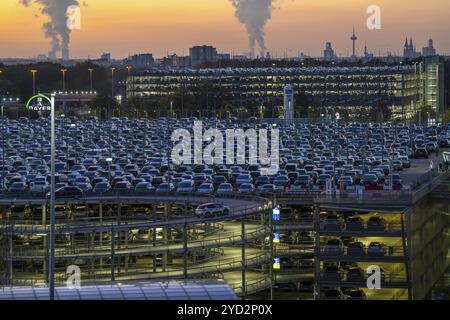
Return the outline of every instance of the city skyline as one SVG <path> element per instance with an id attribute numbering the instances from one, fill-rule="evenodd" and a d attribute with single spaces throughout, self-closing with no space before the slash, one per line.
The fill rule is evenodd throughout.
<path id="1" fill-rule="evenodd" d="M 119 3 L 109 3 L 105 0 L 90 0 L 81 3 L 81 30 L 72 31 L 70 49 L 72 58 L 96 58 L 103 52 L 111 52 L 113 58 L 124 58 L 130 54 L 142 52 L 151 52 L 157 57 L 165 56 L 167 53 L 188 54 L 188 47 L 199 44 L 210 44 L 217 47 L 219 51 L 240 54 L 249 52 L 247 34 L 244 27 L 235 16 L 233 5 L 229 0 L 218 0 L 212 3 L 206 0 L 191 1 L 188 5 L 180 0 L 169 0 L 164 2 L 137 0 L 130 5 L 125 6 Z M 337 56 L 350 56 L 352 51 L 351 35 L 354 24 L 358 38 L 356 53 L 361 57 L 366 41 L 370 51 L 376 55 L 388 52 L 402 54 L 404 39 L 412 36 L 419 51 L 425 47 L 429 38 L 433 38 L 438 52 L 444 54 L 450 52 L 450 41 L 446 35 L 450 27 L 450 23 L 446 21 L 445 13 L 450 9 L 450 2 L 443 0 L 434 0 L 434 5 L 424 8 L 415 0 L 407 8 L 397 0 L 393 1 L 379 0 L 377 4 L 382 8 L 382 30 L 368 30 L 366 26 L 367 15 L 366 10 L 372 1 L 341 0 L 340 6 L 335 6 L 329 0 L 309 1 L 279 1 L 275 2 L 272 18 L 268 21 L 265 29 L 267 50 L 275 56 L 296 56 L 300 53 L 313 56 L 322 56 L 326 42 L 332 42 Z M 0 38 L 1 47 L 0 58 L 15 57 L 31 58 L 49 51 L 49 40 L 45 38 L 41 27 L 46 18 L 39 14 L 39 6 L 23 7 L 17 0 L 4 0 L 0 6 L 0 19 L 1 23 Z"/>

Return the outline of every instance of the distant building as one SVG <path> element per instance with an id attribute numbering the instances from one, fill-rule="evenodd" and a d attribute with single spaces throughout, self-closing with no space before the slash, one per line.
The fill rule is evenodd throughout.
<path id="1" fill-rule="evenodd" d="M 431 106 L 439 116 L 445 111 L 444 65 L 435 57 L 427 58 L 420 67 L 397 63 L 396 66 L 358 67 L 328 67 L 290 68 L 273 66 L 269 68 L 223 68 L 192 70 L 183 68 L 167 70 L 151 69 L 134 73 L 133 80 L 140 85 L 133 88 L 129 80 L 127 84 L 127 97 L 136 96 L 152 101 L 169 97 L 175 93 L 181 82 L 191 89 L 201 83 L 208 83 L 226 88 L 230 93 L 233 105 L 256 105 L 269 99 L 276 105 L 280 107 L 285 105 L 289 108 L 289 100 L 284 101 L 286 84 L 291 85 L 296 92 L 300 90 L 313 99 L 318 99 L 324 110 L 332 110 L 337 112 L 341 109 L 348 111 L 368 110 L 378 101 L 385 101 L 392 109 L 394 118 L 412 119 L 422 106 Z M 401 57 L 392 56 L 394 62 Z"/>
<path id="2" fill-rule="evenodd" d="M 164 68 L 185 68 L 190 66 L 190 57 L 188 56 L 179 56 L 175 54 L 165 57 L 160 60 L 160 66 Z"/>
<path id="3" fill-rule="evenodd" d="M 195 46 L 191 48 L 190 49 L 190 55 L 191 64 L 192 66 L 196 66 L 202 63 L 207 62 L 214 62 L 218 61 L 218 53 L 216 48 L 215 47 L 203 45 L 204 46 Z"/>
<path id="4" fill-rule="evenodd" d="M 152 54 L 148 53 L 144 54 L 136 54 L 127 58 L 125 61 L 126 64 L 130 65 L 135 68 L 143 68 L 150 67 L 154 65 L 154 59 Z"/>
<path id="5" fill-rule="evenodd" d="M 47 55 L 43 54 L 39 54 L 36 59 L 39 60 L 47 60 L 49 59 Z"/>
<path id="6" fill-rule="evenodd" d="M 332 46 L 331 42 L 327 42 L 325 47 L 324 54 L 324 60 L 327 61 L 331 61 L 335 59 L 335 53 L 333 49 L 332 50 Z"/>
<path id="7" fill-rule="evenodd" d="M 358 40 L 358 36 L 357 38 L 355 31 L 355 29 L 353 26 L 353 33 L 350 39 L 352 40 L 352 54 L 351 58 L 354 59 L 358 58 L 357 57 L 356 52 L 356 41 Z"/>
<path id="8" fill-rule="evenodd" d="M 428 44 L 428 46 L 423 48 L 422 53 L 423 56 L 426 57 L 435 56 L 436 54 L 436 50 L 433 45 L 433 40 L 431 39 L 429 39 Z"/>
<path id="9" fill-rule="evenodd" d="M 217 56 L 217 60 L 220 61 L 227 61 L 231 59 L 231 58 L 230 54 L 226 53 L 218 53 Z"/>
<path id="10" fill-rule="evenodd" d="M 368 61 L 374 58 L 374 56 L 371 52 L 370 54 L 367 47 L 367 43 L 366 42 L 364 49 L 364 58 L 367 62 Z"/>
<path id="11" fill-rule="evenodd" d="M 248 56 L 244 55 L 234 55 L 233 58 L 235 60 L 242 60 L 240 61 L 244 60 L 248 60 L 249 59 Z"/>
<path id="12" fill-rule="evenodd" d="M 418 52 L 416 51 L 416 47 L 414 46 L 412 38 L 410 38 L 410 42 L 408 43 L 407 37 L 404 45 L 404 52 L 403 57 L 406 59 L 415 59 L 421 56 L 420 52 Z"/>
<path id="13" fill-rule="evenodd" d="M 100 60 L 102 60 L 108 62 L 111 60 L 111 54 L 109 53 L 103 53 L 100 58 Z"/>

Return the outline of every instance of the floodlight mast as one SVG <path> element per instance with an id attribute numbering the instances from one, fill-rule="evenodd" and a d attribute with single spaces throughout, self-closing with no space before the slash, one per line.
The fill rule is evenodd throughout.
<path id="1" fill-rule="evenodd" d="M 50 300 L 55 300 L 55 94 L 52 94 L 50 99 L 51 111 L 51 180 L 50 203 L 50 243 L 49 272 L 49 296 Z"/>
<path id="2" fill-rule="evenodd" d="M 30 98 L 26 104 L 26 108 L 29 109 L 32 101 L 36 99 L 43 99 L 47 100 L 50 104 L 51 126 L 50 125 L 51 137 L 51 171 L 50 206 L 50 219 L 49 242 L 49 261 L 48 265 L 49 271 L 48 277 L 49 287 L 49 299 L 54 301 L 55 297 L 55 94 L 51 94 L 51 99 L 45 95 L 41 94 L 37 94 Z"/>

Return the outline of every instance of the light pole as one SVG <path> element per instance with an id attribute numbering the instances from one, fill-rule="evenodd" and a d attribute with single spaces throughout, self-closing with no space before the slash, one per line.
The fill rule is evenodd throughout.
<path id="1" fill-rule="evenodd" d="M 93 73 L 94 69 L 93 68 L 89 68 L 88 70 L 90 75 L 90 93 L 94 92 L 93 91 Z"/>
<path id="2" fill-rule="evenodd" d="M 131 97 L 133 97 L 134 93 L 134 83 L 133 78 L 131 74 L 132 67 L 130 66 L 128 66 L 126 67 L 129 81 L 131 81 Z"/>
<path id="3" fill-rule="evenodd" d="M 145 122 L 144 129 L 144 133 L 143 150 L 143 156 L 142 158 L 143 162 L 142 167 L 146 166 L 145 165 L 145 151 L 147 135 L 147 128 L 148 118 L 148 114 L 146 110 L 144 110 L 145 117 L 144 124 Z"/>
<path id="4" fill-rule="evenodd" d="M 5 188 L 5 146 L 4 142 L 5 136 L 5 131 L 4 133 L 5 128 L 4 117 L 4 107 L 5 106 L 1 105 L 1 111 L 2 129 L 2 190 L 6 189 Z M 2 74 L 2 70 L 0 70 L 0 74 Z M 1 104 L 1 100 L 0 102 Z"/>
<path id="5" fill-rule="evenodd" d="M 50 132 L 51 130 L 51 178 L 50 201 L 50 219 L 49 244 L 50 248 L 49 259 L 49 296 L 50 300 L 54 300 L 55 296 L 55 227 L 55 94 L 52 94 L 50 98 L 42 94 L 38 94 L 29 99 L 25 106 L 28 110 L 33 100 L 38 100 L 38 104 L 42 104 L 42 100 L 45 100 L 50 103 L 51 123 Z"/>
<path id="6" fill-rule="evenodd" d="M 55 232 L 55 95 L 53 94 L 50 101 L 51 105 L 51 182 L 50 205 L 50 256 L 49 260 L 50 270 L 49 274 L 50 294 L 50 300 L 54 300 L 55 292 Z"/>
<path id="7" fill-rule="evenodd" d="M 5 133 L 6 125 L 4 119 L 4 107 L 2 104 L 1 109 L 2 127 L 2 190 L 6 189 L 5 188 L 5 142 Z"/>
<path id="8" fill-rule="evenodd" d="M 38 70 L 33 69 L 29 71 L 32 73 L 33 90 L 33 96 L 36 95 L 36 77 Z M 28 108 L 28 117 L 30 120 L 30 111 Z"/>
<path id="9" fill-rule="evenodd" d="M 66 102 L 65 98 L 66 92 L 65 80 L 65 76 L 67 71 L 67 69 L 62 69 L 60 70 L 62 74 L 63 91 L 63 111 L 65 114 L 66 110 Z"/>
<path id="10" fill-rule="evenodd" d="M 112 104 L 112 108 L 113 106 L 115 101 L 114 92 L 114 74 L 116 69 L 117 68 L 113 67 L 111 69 L 111 81 L 112 79 L 111 84 L 112 82 L 111 87 L 111 92 Z"/>
<path id="11" fill-rule="evenodd" d="M 36 77 L 38 70 L 33 69 L 29 71 L 32 73 L 33 87 L 33 97 L 36 93 Z"/>

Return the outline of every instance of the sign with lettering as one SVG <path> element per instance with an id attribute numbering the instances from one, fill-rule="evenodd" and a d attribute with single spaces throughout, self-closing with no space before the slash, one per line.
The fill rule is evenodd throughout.
<path id="1" fill-rule="evenodd" d="M 32 97 L 27 101 L 26 108 L 31 110 L 40 111 L 50 111 L 51 109 L 52 100 L 48 97 L 45 95 L 41 94 L 37 94 Z"/>

